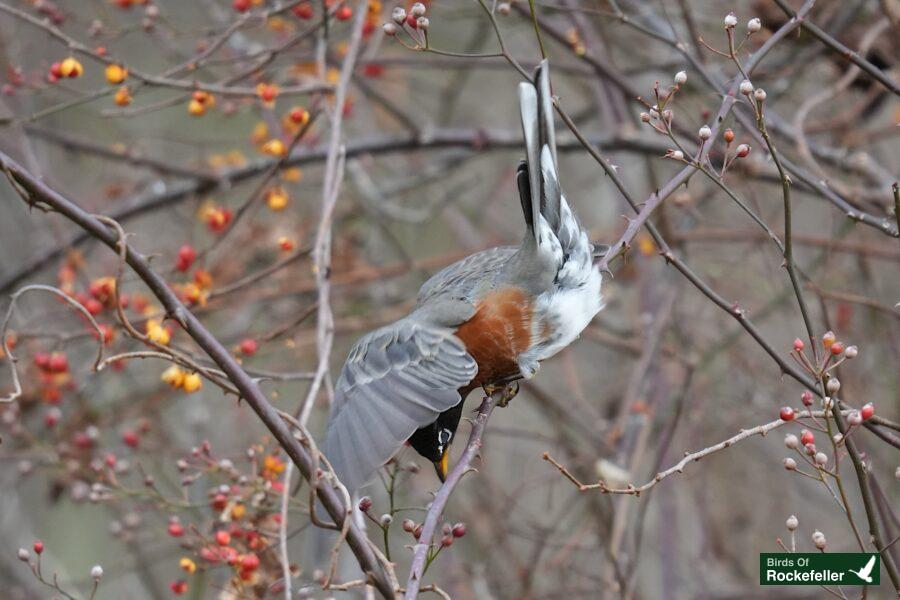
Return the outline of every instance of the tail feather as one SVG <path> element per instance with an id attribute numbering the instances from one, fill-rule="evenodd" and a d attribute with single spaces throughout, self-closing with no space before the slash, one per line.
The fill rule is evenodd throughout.
<path id="1" fill-rule="evenodd" d="M 540 63 L 535 73 L 534 83 L 524 82 L 520 84 L 519 89 L 521 116 L 526 148 L 526 159 L 524 169 L 520 166 L 519 176 L 524 171 L 526 175 L 526 181 L 519 179 L 519 190 L 525 215 L 526 224 L 538 243 L 540 231 L 538 215 L 542 216 L 554 234 L 558 234 L 561 226 L 561 193 L 558 182 L 555 132 L 548 62 L 545 60 Z"/>
<path id="2" fill-rule="evenodd" d="M 526 222 L 537 243 L 540 229 L 536 226 L 539 222 L 540 208 L 540 194 L 541 186 L 539 169 L 533 167 L 539 164 L 540 132 L 537 91 L 532 83 L 522 82 L 519 86 L 520 112 L 526 148 L 526 172 L 528 176 L 528 197 L 522 197 L 522 204 Z M 524 190 L 520 182 L 520 193 Z"/>

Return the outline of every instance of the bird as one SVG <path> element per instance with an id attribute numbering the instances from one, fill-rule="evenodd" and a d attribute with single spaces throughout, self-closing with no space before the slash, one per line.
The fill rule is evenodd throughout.
<path id="1" fill-rule="evenodd" d="M 872 583 L 873 579 L 871 576 L 872 571 L 876 561 L 876 556 L 877 555 L 873 554 L 867 563 L 863 568 L 858 571 L 849 568 L 849 572 L 853 573 L 859 577 L 859 578 L 868 583 Z"/>
<path id="2" fill-rule="evenodd" d="M 573 342 L 603 307 L 598 254 L 563 194 L 559 182 L 549 67 L 545 58 L 536 68 L 533 80 L 519 83 L 518 93 L 526 156 L 517 168 L 516 179 L 526 230 L 521 245 L 500 247 L 477 252 L 441 270 L 423 284 L 409 315 L 360 337 L 350 351 L 336 383 L 322 450 L 339 481 L 354 492 L 372 480 L 378 470 L 406 443 L 432 463 L 442 483 L 448 474 L 449 448 L 454 440 L 466 397 L 475 389 L 502 389 L 513 381 L 532 379 L 543 362 Z"/>

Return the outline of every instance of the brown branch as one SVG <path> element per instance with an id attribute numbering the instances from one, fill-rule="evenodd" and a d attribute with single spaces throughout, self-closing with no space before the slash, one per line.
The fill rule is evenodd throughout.
<path id="1" fill-rule="evenodd" d="M 126 245 L 126 259 L 128 264 L 162 304 L 170 317 L 178 321 L 190 336 L 222 370 L 240 392 L 242 397 L 259 417 L 307 480 L 315 479 L 317 467 L 308 450 L 296 440 L 276 409 L 272 406 L 255 381 L 245 372 L 228 351 L 181 302 L 167 284 L 150 266 L 146 258 L 129 245 Z M 28 195 L 30 202 L 40 202 L 72 221 L 111 249 L 116 250 L 120 238 L 105 225 L 74 203 L 46 185 L 5 154 L 0 153 L 0 163 Z M 347 542 L 367 577 L 385 598 L 392 598 L 395 592 L 388 573 L 389 567 L 379 561 L 369 544 L 368 538 L 351 523 L 347 527 Z M 320 482 L 316 487 L 318 498 L 336 524 L 343 525 L 349 512 L 334 487 Z"/>

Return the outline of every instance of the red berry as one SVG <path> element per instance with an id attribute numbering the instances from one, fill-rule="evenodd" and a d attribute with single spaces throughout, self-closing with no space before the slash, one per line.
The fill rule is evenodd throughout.
<path id="1" fill-rule="evenodd" d="M 258 348 L 258 343 L 253 338 L 247 338 L 240 342 L 239 348 L 241 353 L 247 356 L 251 356 L 257 352 Z"/>
<path id="2" fill-rule="evenodd" d="M 175 537 L 182 537 L 185 531 L 183 525 L 179 522 L 173 521 L 168 524 L 167 532 L 170 536 Z"/>
<path id="3" fill-rule="evenodd" d="M 224 510 L 227 505 L 228 499 L 224 494 L 219 493 L 214 496 L 211 505 L 214 509 L 219 511 Z"/>
<path id="4" fill-rule="evenodd" d="M 795 411 L 790 407 L 783 407 L 780 411 L 780 419 L 784 421 L 792 421 L 795 417 Z"/>
<path id="5" fill-rule="evenodd" d="M 251 7 L 251 0 L 233 0 L 233 8 L 238 12 L 242 13 L 248 11 Z"/>
<path id="6" fill-rule="evenodd" d="M 444 547 L 448 547 L 452 545 L 453 543 L 454 538 L 451 536 L 444 536 L 441 540 L 441 546 Z"/>
<path id="7" fill-rule="evenodd" d="M 836 356 L 841 354 L 844 350 L 844 346 L 842 342 L 836 342 L 831 345 L 829 349 L 832 355 Z"/>
<path id="8" fill-rule="evenodd" d="M 801 395 L 801 399 L 803 404 L 808 407 L 813 404 L 813 394 L 809 390 L 805 390 Z"/>
<path id="9" fill-rule="evenodd" d="M 313 14 L 313 8 L 310 4 L 307 3 L 296 6 L 292 9 L 295 16 L 299 18 L 304 20 L 312 18 Z"/>
<path id="10" fill-rule="evenodd" d="M 93 316 L 98 315 L 103 309 L 103 304 L 98 300 L 94 298 L 87 298 L 83 304 L 86 310 Z"/>
<path id="11" fill-rule="evenodd" d="M 61 62 L 53 62 L 50 68 L 50 75 L 54 81 L 62 77 L 62 71 Z"/>
<path id="12" fill-rule="evenodd" d="M 811 443 L 805 445 L 805 450 L 808 456 L 813 456 L 816 454 L 817 450 L 815 444 Z"/>
<path id="13" fill-rule="evenodd" d="M 385 69 L 384 65 L 376 63 L 370 63 L 365 65 L 364 70 L 364 74 L 366 77 L 375 78 L 379 77 L 384 74 Z"/>
<path id="14" fill-rule="evenodd" d="M 176 263 L 176 268 L 178 271 L 185 272 L 189 270 L 193 264 L 196 258 L 196 252 L 192 246 L 187 243 L 179 248 Z"/>
<path id="15" fill-rule="evenodd" d="M 226 546 L 230 543 L 231 539 L 231 535 L 227 531 L 223 530 L 218 530 L 215 535 L 215 540 L 218 545 L 222 546 Z"/>
<path id="16" fill-rule="evenodd" d="M 169 583 L 170 590 L 176 595 L 183 595 L 188 589 L 188 583 L 184 580 L 177 580 Z"/>
<path id="17" fill-rule="evenodd" d="M 465 523 L 456 523 L 452 528 L 452 533 L 453 537 L 458 537 L 456 538 L 463 537 L 466 533 L 467 529 Z"/>
<path id="18" fill-rule="evenodd" d="M 242 556 L 240 561 L 240 565 L 243 570 L 250 571 L 256 570 L 259 567 L 260 561 L 256 554 L 248 554 Z"/>
<path id="19" fill-rule="evenodd" d="M 50 354 L 46 352 L 37 352 L 34 356 L 34 363 L 39 369 L 44 370 L 48 370 L 50 361 Z"/>
<path id="20" fill-rule="evenodd" d="M 44 416 L 44 423 L 47 428 L 52 428 L 56 426 L 60 418 L 59 409 L 50 409 Z"/>
<path id="21" fill-rule="evenodd" d="M 90 449 L 93 445 L 93 440 L 83 431 L 78 431 L 73 435 L 72 442 L 75 447 L 85 450 Z"/>
<path id="22" fill-rule="evenodd" d="M 814 443 L 814 436 L 812 432 L 805 429 L 801 431 L 800 441 L 804 445 L 810 444 Z"/>
<path id="23" fill-rule="evenodd" d="M 372 501 L 370 497 L 366 496 L 360 499 L 358 506 L 360 511 L 367 512 L 372 506 Z"/>
<path id="24" fill-rule="evenodd" d="M 49 361 L 47 366 L 47 370 L 53 373 L 63 373 L 67 372 L 69 367 L 67 358 L 65 354 L 57 352 L 55 352 L 50 355 Z"/>
<path id="25" fill-rule="evenodd" d="M 794 350 L 799 352 L 803 350 L 805 346 L 804 342 L 798 338 L 794 340 L 793 344 L 793 348 Z"/>
<path id="26" fill-rule="evenodd" d="M 352 16 L 352 10 L 349 6 L 343 5 L 335 12 L 335 18 L 340 21 L 344 21 L 349 20 Z"/>
<path id="27" fill-rule="evenodd" d="M 416 17 L 411 13 L 407 15 L 406 20 L 406 24 L 410 27 L 414 29 L 418 29 L 417 21 L 417 17 Z"/>
<path id="28" fill-rule="evenodd" d="M 875 413 L 874 405 L 871 403 L 867 403 L 860 409 L 860 414 L 863 420 L 867 420 L 871 418 Z"/>
<path id="29" fill-rule="evenodd" d="M 40 554 L 42 553 L 44 549 L 44 545 L 42 541 L 40 540 L 36 540 L 33 544 L 33 549 L 36 554 Z"/>
<path id="30" fill-rule="evenodd" d="M 127 430 L 123 432 L 122 437 L 123 443 L 129 447 L 133 448 L 137 448 L 139 444 L 139 436 L 135 431 L 131 430 Z"/>

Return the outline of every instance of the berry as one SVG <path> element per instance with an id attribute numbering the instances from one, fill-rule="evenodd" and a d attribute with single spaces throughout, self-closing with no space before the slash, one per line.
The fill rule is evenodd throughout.
<path id="1" fill-rule="evenodd" d="M 813 403 L 813 394 L 809 390 L 805 390 L 801 395 L 801 400 L 804 406 L 810 407 Z"/>
<path id="2" fill-rule="evenodd" d="M 747 24 L 747 29 L 749 33 L 754 33 L 759 32 L 762 26 L 760 18 L 754 18 L 749 20 Z"/>
<path id="3" fill-rule="evenodd" d="M 867 420 L 871 418 L 875 413 L 874 405 L 871 403 L 866 403 L 860 411 L 860 415 L 863 420 Z"/>
<path id="4" fill-rule="evenodd" d="M 792 515 L 786 520 L 786 525 L 787 529 L 791 531 L 795 531 L 799 526 L 799 522 L 796 516 Z"/>
<path id="5" fill-rule="evenodd" d="M 240 560 L 240 565 L 243 570 L 250 571 L 256 570 L 260 566 L 260 561 L 259 557 L 255 554 L 248 554 L 242 556 Z"/>
<path id="6" fill-rule="evenodd" d="M 116 64 L 109 64 L 105 70 L 105 76 L 108 83 L 115 85 L 121 84 L 127 77 L 128 73 L 127 69 L 120 65 Z"/>
<path id="7" fill-rule="evenodd" d="M 725 142 L 730 144 L 734 140 L 735 136 L 735 135 L 732 129 L 729 128 L 725 130 L 723 134 L 723 138 Z"/>
<path id="8" fill-rule="evenodd" d="M 289 113 L 289 119 L 294 123 L 301 126 L 305 125 L 309 122 L 310 116 L 309 112 L 305 109 L 301 107 L 293 107 Z"/>
<path id="9" fill-rule="evenodd" d="M 52 373 L 64 373 L 68 371 L 69 367 L 67 357 L 65 354 L 59 352 L 55 352 L 50 355 L 47 366 L 47 370 Z"/>
<path id="10" fill-rule="evenodd" d="M 463 537 L 466 533 L 467 529 L 465 523 L 456 523 L 452 528 L 451 532 L 454 537 L 458 538 Z"/>
<path id="11" fill-rule="evenodd" d="M 196 259 L 196 251 L 191 245 L 185 244 L 179 248 L 176 261 L 176 269 L 181 272 L 185 272 L 190 269 Z"/>
<path id="12" fill-rule="evenodd" d="M 181 522 L 173 521 L 168 524 L 167 530 L 168 534 L 172 537 L 181 537 L 185 534 L 185 530 Z"/>
<path id="13" fill-rule="evenodd" d="M 340 21 L 345 21 L 349 20 L 352 16 L 352 10 L 349 6 L 343 5 L 335 12 L 335 18 Z"/>
<path id="14" fill-rule="evenodd" d="M 170 590 L 176 595 L 182 595 L 187 592 L 188 588 L 188 583 L 184 580 L 175 580 L 177 581 L 172 581 L 169 585 Z"/>
<path id="15" fill-rule="evenodd" d="M 708 140 L 711 136 L 712 132 L 710 127 L 704 124 L 699 130 L 698 134 L 701 140 Z"/>
<path id="16" fill-rule="evenodd" d="M 822 341 L 824 347 L 828 348 L 836 342 L 836 337 L 833 331 L 829 331 L 823 334 Z"/>
<path id="17" fill-rule="evenodd" d="M 793 345 L 793 349 L 798 352 L 802 351 L 805 347 L 805 346 L 804 342 L 800 339 L 798 338 L 794 340 Z"/>
<path id="18" fill-rule="evenodd" d="M 247 356 L 251 356 L 257 352 L 258 348 L 258 343 L 253 338 L 247 338 L 240 342 L 239 348 L 241 353 Z"/>
<path id="19" fill-rule="evenodd" d="M 795 411 L 790 407 L 783 407 L 780 411 L 780 419 L 784 421 L 790 421 L 794 420 L 795 416 Z"/>
<path id="20" fill-rule="evenodd" d="M 736 156 L 739 158 L 744 158 L 749 155 L 751 148 L 748 144 L 740 144 L 737 148 Z"/>
<path id="21" fill-rule="evenodd" d="M 215 540 L 218 545 L 223 546 L 228 546 L 231 540 L 231 536 L 226 530 L 220 530 L 215 533 Z"/>
<path id="22" fill-rule="evenodd" d="M 790 457 L 786 457 L 783 461 L 783 465 L 786 470 L 792 471 L 796 469 L 797 465 L 794 459 Z"/>
<path id="23" fill-rule="evenodd" d="M 687 75 L 685 71 L 680 71 L 675 74 L 674 78 L 674 82 L 679 85 L 683 85 L 687 80 Z"/>
<path id="24" fill-rule="evenodd" d="M 127 446 L 133 448 L 137 448 L 139 444 L 139 436 L 135 431 L 131 430 L 127 430 L 123 432 L 122 437 L 123 443 Z"/>
<path id="25" fill-rule="evenodd" d="M 292 11 L 294 15 L 301 19 L 307 20 L 312 18 L 314 13 L 312 5 L 307 3 L 293 7 Z"/>
<path id="26" fill-rule="evenodd" d="M 829 349 L 832 355 L 839 355 L 844 352 L 844 347 L 842 342 L 836 342 L 831 345 Z"/>
<path id="27" fill-rule="evenodd" d="M 372 505 L 372 501 L 370 497 L 365 496 L 360 499 L 358 506 L 360 511 L 365 512 L 371 509 Z"/>
<path id="28" fill-rule="evenodd" d="M 814 436 L 812 432 L 805 429 L 801 431 L 800 441 L 804 446 L 810 444 L 814 443 Z"/>
<path id="29" fill-rule="evenodd" d="M 248 11 L 251 7 L 251 0 L 233 0 L 233 8 L 238 12 L 242 13 Z"/>
<path id="30" fill-rule="evenodd" d="M 35 553 L 39 555 L 43 552 L 44 548 L 44 543 L 40 540 L 36 540 L 33 544 L 33 549 Z"/>

